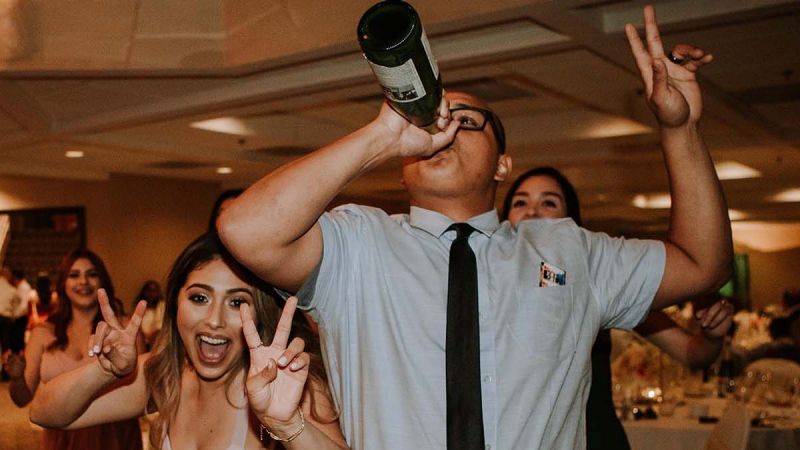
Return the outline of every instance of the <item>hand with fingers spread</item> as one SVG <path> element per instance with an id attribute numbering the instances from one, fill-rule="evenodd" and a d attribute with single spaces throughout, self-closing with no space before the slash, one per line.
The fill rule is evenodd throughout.
<path id="1" fill-rule="evenodd" d="M 16 353 L 10 350 L 8 350 L 3 354 L 2 365 L 5 371 L 12 380 L 21 378 L 24 374 L 26 363 L 23 353 Z"/>
<path id="2" fill-rule="evenodd" d="M 287 300 L 278 323 L 272 343 L 268 346 L 262 343 L 254 322 L 248 305 L 244 304 L 240 307 L 243 331 L 250 354 L 250 368 L 247 375 L 246 388 L 251 409 L 261 421 L 289 422 L 294 418 L 302 400 L 304 388 L 309 372 L 310 356 L 304 352 L 304 340 L 296 338 L 289 342 L 292 320 L 297 303 L 297 297 L 292 297 Z"/>
<path id="3" fill-rule="evenodd" d="M 719 339 L 724 337 L 732 325 L 734 308 L 728 301 L 723 299 L 706 308 L 698 310 L 695 315 L 696 320 L 700 323 L 703 333 L 707 338 L 714 339 Z"/>
<path id="4" fill-rule="evenodd" d="M 146 307 L 146 301 L 140 301 L 137 305 L 133 315 L 127 326 L 123 327 L 111 307 L 107 294 L 104 289 L 98 289 L 97 293 L 101 311 L 104 320 L 98 323 L 94 334 L 89 341 L 89 357 L 96 356 L 97 360 L 104 372 L 122 378 L 135 370 L 138 356 L 137 345 L 137 338 Z"/>
<path id="5" fill-rule="evenodd" d="M 646 48 L 633 24 L 626 24 L 625 31 L 634 57 L 645 87 L 648 104 L 663 127 L 671 128 L 695 124 L 699 121 L 702 111 L 702 96 L 696 77 L 697 70 L 712 61 L 713 56 L 699 48 L 686 44 L 676 45 L 670 54 L 665 54 L 657 25 L 654 8 L 650 4 L 643 9 L 647 44 Z"/>

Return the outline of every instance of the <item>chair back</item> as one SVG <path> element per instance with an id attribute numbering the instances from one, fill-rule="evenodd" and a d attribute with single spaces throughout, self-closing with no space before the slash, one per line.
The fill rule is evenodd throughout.
<path id="1" fill-rule="evenodd" d="M 750 431 L 750 418 L 746 408 L 746 405 L 742 402 L 731 400 L 722 416 L 716 426 L 713 430 L 705 446 L 705 450 L 746 450 Z"/>

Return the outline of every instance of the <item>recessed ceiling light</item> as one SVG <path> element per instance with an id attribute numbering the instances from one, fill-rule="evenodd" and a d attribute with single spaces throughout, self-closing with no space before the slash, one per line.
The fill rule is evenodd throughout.
<path id="1" fill-rule="evenodd" d="M 68 150 L 70 151 L 66 151 L 65 156 L 68 158 L 80 158 L 84 157 L 84 153 L 83 151 L 75 150 Z"/>
<path id="2" fill-rule="evenodd" d="M 233 171 L 233 169 L 229 167 L 218 167 L 216 171 L 218 175 L 219 174 L 231 174 Z"/>
<path id="3" fill-rule="evenodd" d="M 238 118 L 232 117 L 222 117 L 220 118 L 200 121 L 192 122 L 189 127 L 222 133 L 245 136 L 252 136 L 257 134 L 246 122 Z"/>
<path id="4" fill-rule="evenodd" d="M 800 188 L 792 188 L 780 192 L 767 198 L 768 200 L 774 202 L 800 202 Z"/>
<path id="5" fill-rule="evenodd" d="M 668 209 L 671 205 L 671 199 L 669 193 L 659 193 L 655 194 L 639 194 L 634 197 L 632 203 L 636 207 L 646 209 Z"/>
<path id="6" fill-rule="evenodd" d="M 736 179 L 757 178 L 762 176 L 761 172 L 753 168 L 735 161 L 723 161 L 715 164 L 715 168 L 720 180 L 731 180 Z"/>
<path id="7" fill-rule="evenodd" d="M 596 139 L 614 137 L 627 136 L 650 133 L 653 129 L 641 123 L 626 118 L 616 117 L 605 117 L 585 130 L 581 137 L 592 139 Z"/>
<path id="8" fill-rule="evenodd" d="M 732 221 L 736 221 L 745 219 L 749 217 L 749 214 L 746 213 L 740 210 L 733 209 L 729 209 L 728 211 L 729 219 Z"/>

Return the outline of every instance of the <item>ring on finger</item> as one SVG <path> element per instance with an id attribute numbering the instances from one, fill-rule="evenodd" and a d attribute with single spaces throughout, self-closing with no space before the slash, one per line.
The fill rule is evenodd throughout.
<path id="1" fill-rule="evenodd" d="M 667 53 L 667 57 L 671 62 L 675 64 L 680 65 L 684 64 L 687 61 L 683 58 L 681 58 L 676 56 L 670 51 L 671 52 Z"/>

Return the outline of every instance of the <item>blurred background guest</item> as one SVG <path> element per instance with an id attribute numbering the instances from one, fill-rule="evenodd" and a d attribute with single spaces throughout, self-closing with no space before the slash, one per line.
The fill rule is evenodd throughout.
<path id="1" fill-rule="evenodd" d="M 141 331 L 144 339 L 146 350 L 150 350 L 160 330 L 161 330 L 165 307 L 163 295 L 160 285 L 156 280 L 147 280 L 144 284 L 134 302 L 141 300 L 145 300 L 147 305 L 141 326 Z"/>
<path id="2" fill-rule="evenodd" d="M 4 365 L 11 378 L 9 389 L 12 401 L 19 407 L 26 406 L 32 401 L 40 382 L 45 383 L 62 373 L 93 362 L 87 352 L 91 335 L 102 318 L 96 290 L 103 288 L 108 292 L 112 307 L 117 314 L 123 314 L 122 304 L 114 295 L 114 288 L 105 265 L 98 255 L 88 249 L 77 249 L 67 254 L 60 264 L 57 284 L 58 304 L 54 313 L 32 331 L 24 356 L 9 354 L 4 357 Z M 138 420 L 127 421 L 69 431 L 55 430 L 44 430 L 41 449 L 52 450 L 82 449 L 137 450 L 143 448 Z M 139 342 L 140 352 L 144 345 Z"/>
<path id="3" fill-rule="evenodd" d="M 51 279 L 46 271 L 38 272 L 35 284 L 35 288 L 31 295 L 30 306 L 30 315 L 28 323 L 28 329 L 31 330 L 40 323 L 46 321 L 52 311 L 57 303 L 57 296 L 51 285 Z"/>
<path id="4" fill-rule="evenodd" d="M 14 319 L 14 314 L 15 306 L 19 301 L 18 295 L 16 290 L 10 281 L 11 275 L 7 269 L 3 268 L 0 271 L 0 345 L 3 353 L 8 352 L 11 347 Z M 4 369 L 2 373 L 2 380 L 9 379 Z"/>
<path id="5" fill-rule="evenodd" d="M 12 269 L 7 272 L 11 274 L 10 281 L 11 285 L 15 287 L 17 294 L 17 301 L 14 308 L 13 315 L 14 320 L 11 332 L 11 341 L 9 349 L 14 352 L 19 352 L 23 350 L 25 341 L 25 329 L 26 331 L 29 315 L 29 308 L 31 297 L 35 294 L 30 284 L 26 279 L 23 271 L 16 269 Z"/>

